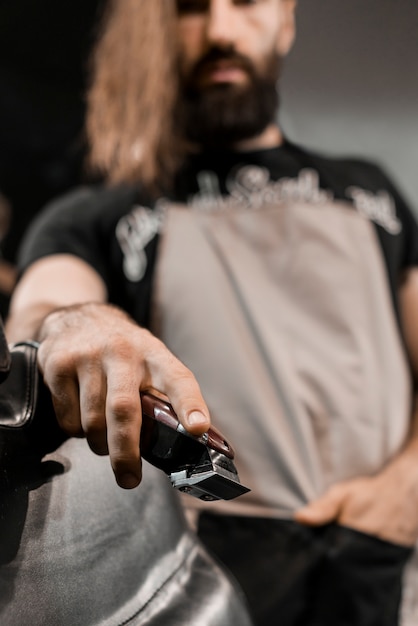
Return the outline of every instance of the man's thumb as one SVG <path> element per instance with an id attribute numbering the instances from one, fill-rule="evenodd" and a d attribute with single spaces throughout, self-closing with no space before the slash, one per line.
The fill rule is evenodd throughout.
<path id="1" fill-rule="evenodd" d="M 336 520 L 339 514 L 343 499 L 342 489 L 332 488 L 322 496 L 297 511 L 296 512 L 294 518 L 299 523 L 311 526 L 318 526 L 326 524 Z"/>

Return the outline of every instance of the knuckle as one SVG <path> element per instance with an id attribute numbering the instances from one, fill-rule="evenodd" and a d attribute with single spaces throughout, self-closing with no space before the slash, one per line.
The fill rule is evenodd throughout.
<path id="1" fill-rule="evenodd" d="M 112 452 L 112 456 L 116 463 L 127 464 L 138 461 L 140 456 L 139 445 L 139 431 L 133 423 L 118 423 L 115 429 L 113 429 L 109 438 L 109 447 Z"/>
<path id="2" fill-rule="evenodd" d="M 72 418 L 71 416 L 67 415 L 59 415 L 57 412 L 57 420 L 60 427 L 67 434 L 72 437 L 83 437 L 84 433 L 80 423 Z"/>
<path id="3" fill-rule="evenodd" d="M 83 412 L 82 417 L 83 429 L 88 436 L 97 436 L 106 431 L 105 419 L 103 413 L 93 410 Z"/>
<path id="4" fill-rule="evenodd" d="M 54 384 L 59 383 L 62 379 L 71 377 L 74 375 L 75 367 L 75 360 L 72 352 L 61 350 L 53 350 L 43 356 L 43 358 L 41 353 L 39 360 L 39 363 L 44 374 L 44 378 Z"/>
<path id="5" fill-rule="evenodd" d="M 118 422 L 122 423 L 126 422 L 138 414 L 139 400 L 139 391 L 138 393 L 138 398 L 134 397 L 131 395 L 119 395 L 109 398 L 108 403 L 108 410 Z"/>
<path id="6" fill-rule="evenodd" d="M 131 360 L 133 355 L 137 352 L 136 343 L 131 333 L 116 332 L 112 334 L 111 341 L 107 343 L 105 350 L 105 354 L 111 359 L 115 358 L 119 361 L 123 362 L 127 360 Z"/>
<path id="7" fill-rule="evenodd" d="M 39 361 L 42 368 L 45 376 L 52 380 L 53 380 L 61 374 L 66 372 L 68 368 L 68 364 L 66 359 L 62 353 L 58 351 L 52 351 L 45 354 L 39 353 Z"/>

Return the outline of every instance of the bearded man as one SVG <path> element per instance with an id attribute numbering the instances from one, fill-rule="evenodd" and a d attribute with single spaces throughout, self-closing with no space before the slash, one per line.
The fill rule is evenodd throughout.
<path id="1" fill-rule="evenodd" d="M 91 148 L 91 164 L 104 175 L 107 184 L 80 190 L 48 207 L 26 238 L 20 257 L 21 277 L 12 302 L 8 329 L 10 340 L 35 337 L 40 341 L 39 364 L 53 398 L 58 422 L 69 435 L 85 436 L 94 453 L 109 454 L 118 485 L 131 490 L 141 480 L 140 441 L 141 409 L 139 391 L 153 389 L 168 396 L 183 426 L 194 436 L 206 432 L 211 420 L 235 445 L 240 478 L 252 491 L 233 501 L 211 503 L 184 501 L 203 541 L 237 579 L 246 595 L 255 624 L 262 626 L 395 626 L 399 621 L 403 571 L 418 538 L 418 417 L 413 404 L 413 380 L 418 368 L 418 337 L 414 320 L 418 310 L 418 230 L 412 214 L 389 179 L 376 165 L 353 160 L 333 160 L 293 144 L 277 123 L 278 80 L 282 63 L 295 37 L 295 0 L 153 0 L 113 2 L 94 60 L 87 126 Z"/>

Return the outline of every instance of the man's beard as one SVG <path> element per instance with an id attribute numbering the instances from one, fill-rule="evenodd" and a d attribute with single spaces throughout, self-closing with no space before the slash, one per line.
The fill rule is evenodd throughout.
<path id="1" fill-rule="evenodd" d="M 276 52 L 272 52 L 266 60 L 262 69 L 256 69 L 249 59 L 230 50 L 212 48 L 195 66 L 186 78 L 180 78 L 180 94 L 177 105 L 176 120 L 183 137 L 192 142 L 207 147 L 215 147 L 230 146 L 238 142 L 258 136 L 275 120 L 279 103 L 277 84 L 281 66 L 281 61 Z M 199 79 L 211 63 L 224 60 L 230 61 L 246 72 L 249 80 L 245 85 L 224 83 L 199 85 Z"/>

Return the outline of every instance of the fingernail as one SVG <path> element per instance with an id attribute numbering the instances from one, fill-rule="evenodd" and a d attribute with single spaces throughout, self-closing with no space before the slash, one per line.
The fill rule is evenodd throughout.
<path id="1" fill-rule="evenodd" d="M 127 489 L 132 489 L 136 487 L 139 483 L 139 479 L 135 474 L 131 473 L 128 473 L 124 474 L 119 478 L 118 483 L 122 488 Z"/>
<path id="2" fill-rule="evenodd" d="M 187 420 L 189 424 L 189 425 L 193 426 L 198 425 L 207 424 L 208 421 L 206 416 L 200 412 L 198 411 L 194 411 L 189 414 Z"/>

